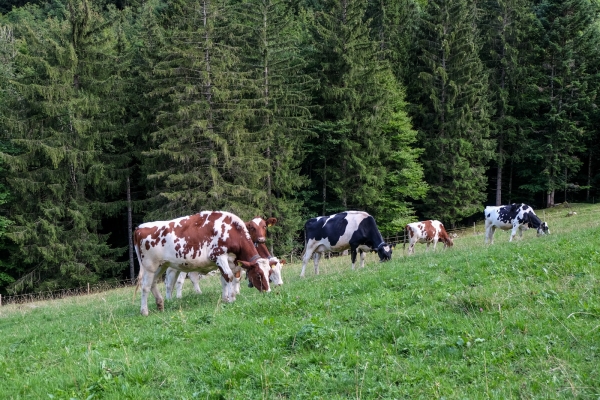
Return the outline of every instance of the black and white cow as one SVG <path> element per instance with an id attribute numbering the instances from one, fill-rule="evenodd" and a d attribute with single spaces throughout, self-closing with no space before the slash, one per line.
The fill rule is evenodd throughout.
<path id="1" fill-rule="evenodd" d="M 550 234 L 547 223 L 540 220 L 537 216 L 532 208 L 528 205 L 522 203 L 500 206 L 489 206 L 484 209 L 485 221 L 485 236 L 484 243 L 493 244 L 493 238 L 496 227 L 505 230 L 512 229 L 509 241 L 512 241 L 518 230 L 520 238 L 522 235 L 522 231 L 531 228 L 537 229 L 537 235 Z"/>
<path id="2" fill-rule="evenodd" d="M 366 212 L 356 211 L 348 211 L 328 216 L 322 216 L 310 219 L 305 225 L 305 248 L 302 269 L 300 276 L 304 277 L 306 265 L 311 257 L 314 257 L 315 274 L 320 273 L 318 268 L 320 253 L 327 251 L 340 252 L 350 249 L 351 253 L 352 269 L 354 269 L 358 249 L 361 255 L 361 269 L 364 265 L 365 251 L 377 251 L 381 261 L 387 261 L 391 259 L 392 253 L 392 247 L 385 243 L 373 217 Z"/>

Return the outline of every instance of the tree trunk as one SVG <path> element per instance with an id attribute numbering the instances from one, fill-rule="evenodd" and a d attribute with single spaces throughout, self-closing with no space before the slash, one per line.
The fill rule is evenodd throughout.
<path id="1" fill-rule="evenodd" d="M 132 204 L 131 200 L 130 179 L 128 175 L 126 182 L 127 200 L 127 211 L 128 233 L 129 253 L 130 275 L 131 282 L 134 283 L 135 281 L 134 256 L 133 240 L 132 215 Z"/>
<path id="2" fill-rule="evenodd" d="M 568 172 L 566 166 L 565 169 L 565 175 L 564 192 L 564 201 L 566 204 L 567 200 L 567 190 Z"/>
<path id="3" fill-rule="evenodd" d="M 589 153 L 588 164 L 587 184 L 586 195 L 586 202 L 589 202 L 590 193 L 591 179 L 592 167 L 591 169 L 592 157 L 592 152 L 590 149 Z"/>
<path id="4" fill-rule="evenodd" d="M 323 176 L 322 195 L 323 202 L 322 211 L 322 215 L 325 215 L 326 205 L 326 178 L 327 166 L 326 161 L 326 157 L 324 161 L 323 172 Z"/>
<path id="5" fill-rule="evenodd" d="M 502 179 L 503 165 L 504 161 L 502 158 L 503 146 L 503 142 L 502 137 L 500 135 L 498 145 L 499 159 L 497 168 L 496 197 L 496 206 L 502 205 Z"/>
<path id="6" fill-rule="evenodd" d="M 512 204 L 512 185 L 513 167 L 513 161 L 511 157 L 510 172 L 509 176 L 508 193 L 508 204 Z"/>
<path id="7" fill-rule="evenodd" d="M 552 189 L 551 191 L 547 193 L 547 207 L 551 207 L 554 206 L 555 190 L 556 189 Z"/>

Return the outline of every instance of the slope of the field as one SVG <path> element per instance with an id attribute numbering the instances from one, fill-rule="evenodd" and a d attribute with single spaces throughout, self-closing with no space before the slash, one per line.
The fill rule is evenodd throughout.
<path id="1" fill-rule="evenodd" d="M 284 267 L 285 285 L 266 296 L 244 286 L 235 304 L 220 303 L 220 284 L 216 276 L 201 280 L 203 294 L 195 296 L 187 285 L 183 299 L 168 302 L 164 313 L 157 312 L 151 296 L 150 317 L 139 316 L 139 293 L 132 304 L 133 289 L 124 289 L 88 296 L 0 308 L 0 398 L 14 399 L 73 398 L 255 399 L 438 398 L 452 399 L 565 398 L 599 398 L 600 392 L 600 206 L 574 205 L 577 215 L 566 218 L 567 208 L 538 211 L 550 224 L 551 235 L 537 238 L 533 229 L 524 233 L 524 238 L 508 244 L 508 233 L 497 231 L 494 246 L 484 246 L 481 225 L 459 236 L 450 250 L 425 253 L 425 245 L 417 245 L 415 256 L 405 257 L 398 246 L 390 263 L 380 263 L 370 254 L 366 268 L 351 272 L 349 256 L 322 261 L 321 275 L 315 276 L 310 265 L 305 279 L 299 278 L 299 263 Z"/>

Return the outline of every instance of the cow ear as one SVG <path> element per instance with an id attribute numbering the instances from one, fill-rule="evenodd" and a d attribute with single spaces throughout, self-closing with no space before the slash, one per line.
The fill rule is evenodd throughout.
<path id="1" fill-rule="evenodd" d="M 281 266 L 282 265 L 286 264 L 286 260 L 285 259 L 281 259 L 280 262 Z"/>
<path id="2" fill-rule="evenodd" d="M 275 265 L 277 265 L 278 261 L 274 260 L 270 260 L 269 263 L 269 264 L 271 267 Z"/>
<path id="3" fill-rule="evenodd" d="M 268 218 L 266 222 L 268 227 L 276 225 L 277 221 L 277 219 L 273 217 L 269 218 Z"/>
<path id="4" fill-rule="evenodd" d="M 248 262 L 240 260 L 236 260 L 236 264 L 240 267 L 247 269 L 250 269 L 252 266 L 252 264 Z"/>

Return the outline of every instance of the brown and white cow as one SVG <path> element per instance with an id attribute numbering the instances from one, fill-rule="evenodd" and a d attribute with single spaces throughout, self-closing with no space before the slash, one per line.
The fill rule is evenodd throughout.
<path id="1" fill-rule="evenodd" d="M 285 263 L 285 260 L 280 260 L 270 254 L 266 245 L 265 246 L 267 228 L 276 224 L 278 219 L 272 217 L 265 220 L 261 217 L 256 217 L 245 223 L 247 229 L 259 255 L 263 258 L 268 259 L 270 267 L 269 274 L 269 278 L 272 284 L 278 286 L 283 284 L 281 273 L 282 267 Z M 177 298 L 181 298 L 183 285 L 186 276 L 190 278 L 195 292 L 200 294 L 199 280 L 202 275 L 197 272 L 188 272 L 190 273 L 181 272 L 172 268 L 168 268 L 165 276 L 166 296 L 167 300 L 172 298 L 173 286 L 175 286 Z M 234 293 L 239 295 L 241 274 L 235 274 L 234 283 Z M 251 280 L 248 286 L 253 287 Z M 235 266 L 229 265 L 233 268 Z"/>
<path id="2" fill-rule="evenodd" d="M 268 276 L 270 267 L 268 260 L 261 258 L 252 242 L 250 235 L 243 221 L 232 213 L 221 211 L 204 211 L 196 214 L 167 221 L 160 221 L 145 223 L 136 228 L 134 235 L 134 244 L 140 266 L 139 281 L 142 287 L 141 304 L 141 312 L 144 316 L 148 315 L 147 297 L 151 290 L 155 298 L 157 306 L 161 312 L 164 308 L 163 299 L 157 287 L 157 279 L 170 267 L 178 271 L 187 272 L 197 271 L 204 274 L 217 269 L 221 272 L 222 292 L 223 302 L 235 301 L 234 278 L 242 269 L 246 269 L 249 279 L 259 291 L 270 291 Z"/>
<path id="3" fill-rule="evenodd" d="M 416 243 L 427 243 L 427 250 L 429 246 L 432 242 L 434 251 L 438 241 L 442 241 L 444 244 L 444 248 L 453 246 L 453 242 L 447 233 L 442 223 L 437 220 L 427 220 L 424 221 L 407 224 L 405 228 L 405 236 L 404 247 L 406 243 L 406 235 L 409 239 L 409 247 L 408 254 L 414 254 L 414 247 Z"/>

